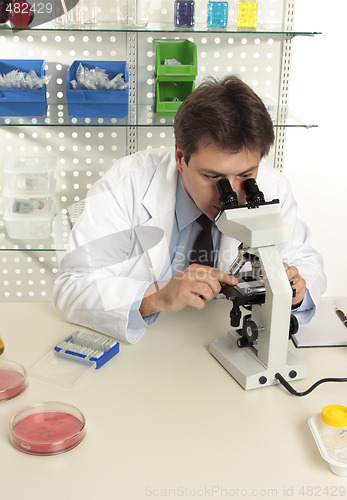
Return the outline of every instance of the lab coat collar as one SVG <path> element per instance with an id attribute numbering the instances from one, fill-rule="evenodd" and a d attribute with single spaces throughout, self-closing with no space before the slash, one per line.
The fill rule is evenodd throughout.
<path id="1" fill-rule="evenodd" d="M 143 198 L 142 203 L 152 218 L 161 218 L 161 214 L 163 213 L 163 209 L 167 212 L 174 211 L 175 207 L 177 181 L 178 171 L 176 165 L 173 148 L 169 148 L 159 162 L 154 174 L 153 178 L 145 195 Z"/>
<path id="2" fill-rule="evenodd" d="M 172 234 L 175 212 L 176 192 L 178 171 L 176 167 L 174 156 L 174 151 L 172 148 L 163 156 L 156 169 L 152 180 L 142 202 L 151 217 L 143 226 L 149 226 L 161 228 L 163 232 L 163 236 L 159 242 L 149 251 L 147 256 L 150 263 L 152 277 L 153 281 L 161 281 L 163 278 L 170 279 L 172 274 L 169 258 L 169 246 Z"/>

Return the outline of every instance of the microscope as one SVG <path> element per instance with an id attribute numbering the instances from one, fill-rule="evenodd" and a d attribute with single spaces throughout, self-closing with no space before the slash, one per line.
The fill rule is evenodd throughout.
<path id="1" fill-rule="evenodd" d="M 248 179 L 243 183 L 246 193 L 246 204 L 240 206 L 236 195 L 227 179 L 223 178 L 216 183 L 220 197 L 221 209 L 215 219 L 216 226 L 224 235 L 240 240 L 239 252 L 228 272 L 240 280 L 235 287 L 223 283 L 221 292 L 233 303 L 230 313 L 230 324 L 232 328 L 225 337 L 210 344 L 209 351 L 245 390 L 277 384 L 276 374 L 280 374 L 287 381 L 303 378 L 306 374 L 306 366 L 288 351 L 289 336 L 298 330 L 298 323 L 296 318 L 291 312 L 292 297 L 295 292 L 287 276 L 276 245 L 286 242 L 290 236 L 290 229 L 282 217 L 279 200 L 265 201 L 263 193 L 259 189 L 254 178 Z"/>

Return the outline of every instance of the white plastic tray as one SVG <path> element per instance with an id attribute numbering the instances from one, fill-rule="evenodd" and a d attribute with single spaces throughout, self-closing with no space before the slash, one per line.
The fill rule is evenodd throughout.
<path id="1" fill-rule="evenodd" d="M 328 462 L 331 470 L 335 474 L 341 476 L 347 476 L 347 463 L 338 462 L 332 458 L 329 454 L 327 449 L 324 445 L 320 435 L 318 422 L 320 422 L 320 414 L 315 414 L 308 419 L 308 423 L 316 443 L 319 451 L 323 459 Z"/>

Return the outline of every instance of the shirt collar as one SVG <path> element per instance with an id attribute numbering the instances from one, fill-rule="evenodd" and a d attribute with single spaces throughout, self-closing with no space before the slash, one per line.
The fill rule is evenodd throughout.
<path id="1" fill-rule="evenodd" d="M 181 173 L 180 172 L 178 176 L 177 187 L 176 204 L 175 209 L 178 227 L 179 231 L 182 231 L 184 229 L 197 219 L 202 213 L 188 194 L 183 184 Z"/>

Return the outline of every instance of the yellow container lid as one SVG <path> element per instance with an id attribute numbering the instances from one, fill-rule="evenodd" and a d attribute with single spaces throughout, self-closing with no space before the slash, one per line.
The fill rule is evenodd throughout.
<path id="1" fill-rule="evenodd" d="M 328 405 L 322 409 L 321 414 L 321 418 L 324 423 L 331 426 L 336 427 L 343 427 L 347 426 L 347 407 L 340 405 Z"/>

